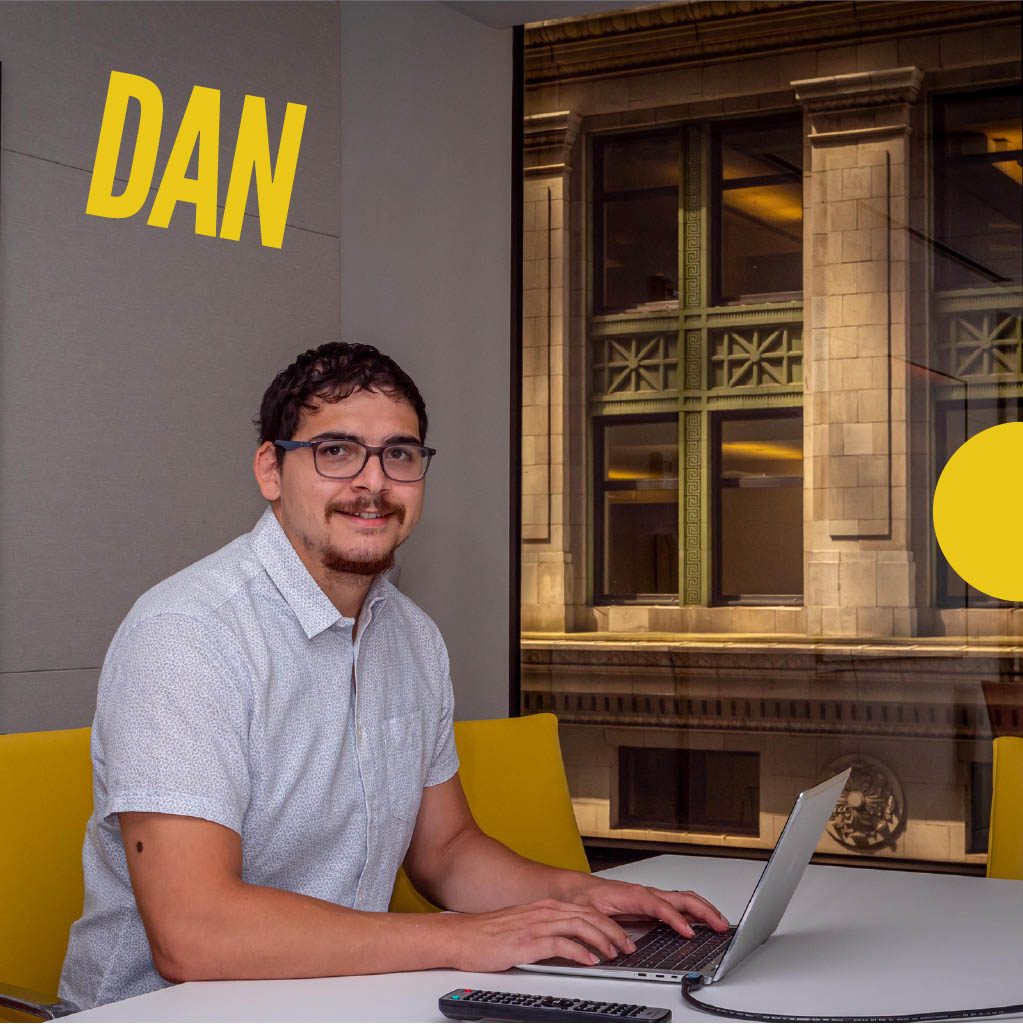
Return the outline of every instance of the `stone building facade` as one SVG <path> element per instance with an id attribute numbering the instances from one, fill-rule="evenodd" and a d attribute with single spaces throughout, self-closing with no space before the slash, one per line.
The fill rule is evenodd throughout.
<path id="1" fill-rule="evenodd" d="M 1020 704 L 1023 609 L 974 593 L 943 561 L 930 524 L 930 497 L 942 465 L 957 445 L 987 424 L 1023 417 L 1023 353 L 1018 234 L 1020 5 L 999 2 L 699 0 L 527 27 L 525 65 L 522 610 L 524 707 L 557 710 L 581 828 L 593 838 L 770 847 L 796 791 L 836 764 L 855 761 L 858 781 L 822 848 L 871 856 L 982 864 L 983 812 L 992 730 L 1015 730 Z M 632 777 L 666 773 L 734 775 L 743 795 L 673 790 L 658 805 Z"/>

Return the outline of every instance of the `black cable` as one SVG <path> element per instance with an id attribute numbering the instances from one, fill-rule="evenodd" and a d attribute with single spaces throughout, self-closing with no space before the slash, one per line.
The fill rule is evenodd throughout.
<path id="1" fill-rule="evenodd" d="M 683 999 L 688 1005 L 701 1012 L 732 1019 L 774 1022 L 798 1022 L 802 1024 L 817 1024 L 822 1021 L 828 1024 L 890 1024 L 894 1022 L 914 1022 L 937 1021 L 997 1016 L 1012 1013 L 1023 1013 L 1023 1004 L 995 1007 L 954 1011 L 941 1011 L 899 1015 L 827 1016 L 801 1016 L 744 1011 L 725 1008 L 699 1000 L 692 993 L 704 986 L 703 977 L 694 976 L 683 980 L 681 988 Z"/>

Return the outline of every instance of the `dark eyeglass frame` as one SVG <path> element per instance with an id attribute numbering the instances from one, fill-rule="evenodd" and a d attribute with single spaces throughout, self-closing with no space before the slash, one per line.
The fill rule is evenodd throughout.
<path id="1" fill-rule="evenodd" d="M 382 471 L 389 480 L 400 483 L 412 483 L 421 481 L 425 476 L 433 456 L 438 453 L 435 449 L 422 445 L 405 442 L 396 442 L 379 446 L 371 446 L 351 438 L 328 438 L 307 441 L 275 440 L 274 445 L 288 451 L 309 448 L 313 451 L 314 467 L 319 475 L 329 479 L 354 479 L 363 471 L 370 457 L 375 456 L 379 459 Z M 322 471 L 318 463 L 318 450 L 321 445 L 338 443 L 351 444 L 363 449 L 364 457 L 357 471 L 343 476 L 328 474 Z M 382 458 L 383 452 L 393 448 L 416 448 L 424 454 L 425 460 L 422 474 L 418 477 L 410 479 L 395 478 L 388 471 Z"/>

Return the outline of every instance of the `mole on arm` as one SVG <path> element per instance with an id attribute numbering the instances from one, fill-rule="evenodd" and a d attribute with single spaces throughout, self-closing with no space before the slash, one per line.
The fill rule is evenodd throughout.
<path id="1" fill-rule="evenodd" d="M 137 841 L 136 846 L 137 851 L 140 853 L 143 851 L 143 844 L 141 841 Z"/>

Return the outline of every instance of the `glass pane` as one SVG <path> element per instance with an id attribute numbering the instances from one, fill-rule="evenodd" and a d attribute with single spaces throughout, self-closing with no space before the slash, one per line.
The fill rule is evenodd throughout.
<path id="1" fill-rule="evenodd" d="M 726 419 L 721 422 L 720 474 L 720 588 L 722 597 L 733 598 L 749 595 L 797 595 L 802 593 L 802 501 L 802 419 L 794 417 L 766 417 L 746 420 Z"/>
<path id="2" fill-rule="evenodd" d="M 936 282 L 939 289 L 976 288 L 1023 280 L 1023 176 L 1021 169 L 1021 97 L 1018 91 L 1005 94 L 947 99 L 939 104 L 936 119 L 939 131 L 935 141 L 935 205 L 936 239 L 939 245 L 935 260 Z"/>
<path id="3" fill-rule="evenodd" d="M 617 596 L 677 593 L 678 549 L 678 460 L 677 420 L 668 420 L 607 424 L 604 428 L 604 460 L 602 474 L 605 484 L 616 485 L 616 489 L 606 491 L 604 496 L 605 550 L 604 591 Z"/>
<path id="4" fill-rule="evenodd" d="M 722 275 L 722 296 L 729 298 L 780 292 L 799 292 L 802 288 L 802 190 L 800 185 L 783 184 L 726 190 L 722 195 L 721 267 Z"/>
<path id="5" fill-rule="evenodd" d="M 647 302 L 669 300 L 678 297 L 677 275 L 678 269 L 677 243 L 678 221 L 677 200 L 674 194 L 637 195 L 609 200 L 604 205 L 603 302 L 606 308 L 623 308 Z"/>
<path id="6" fill-rule="evenodd" d="M 667 187 L 677 187 L 679 183 L 679 138 L 675 135 L 666 136 L 616 140 L 603 143 L 603 191 L 609 192 Z"/>
<path id="7" fill-rule="evenodd" d="M 605 481 L 631 481 L 648 483 L 652 481 L 677 481 L 677 423 L 673 420 L 609 425 L 605 427 L 604 442 L 605 459 L 604 476 Z"/>
<path id="8" fill-rule="evenodd" d="M 784 174 L 800 179 L 802 174 L 802 119 L 793 118 L 784 122 L 763 126 L 724 127 L 719 132 L 722 176 L 725 181 L 757 176 Z"/>
<path id="9" fill-rule="evenodd" d="M 801 417 L 787 416 L 750 419 L 724 419 L 721 424 L 721 479 L 726 480 L 780 478 L 803 478 L 803 442 Z"/>
<path id="10" fill-rule="evenodd" d="M 676 594 L 678 587 L 677 567 L 678 563 L 678 492 L 674 489 L 634 491 L 610 491 L 605 494 L 606 550 L 606 593 L 617 596 L 627 596 L 643 594 Z"/>

